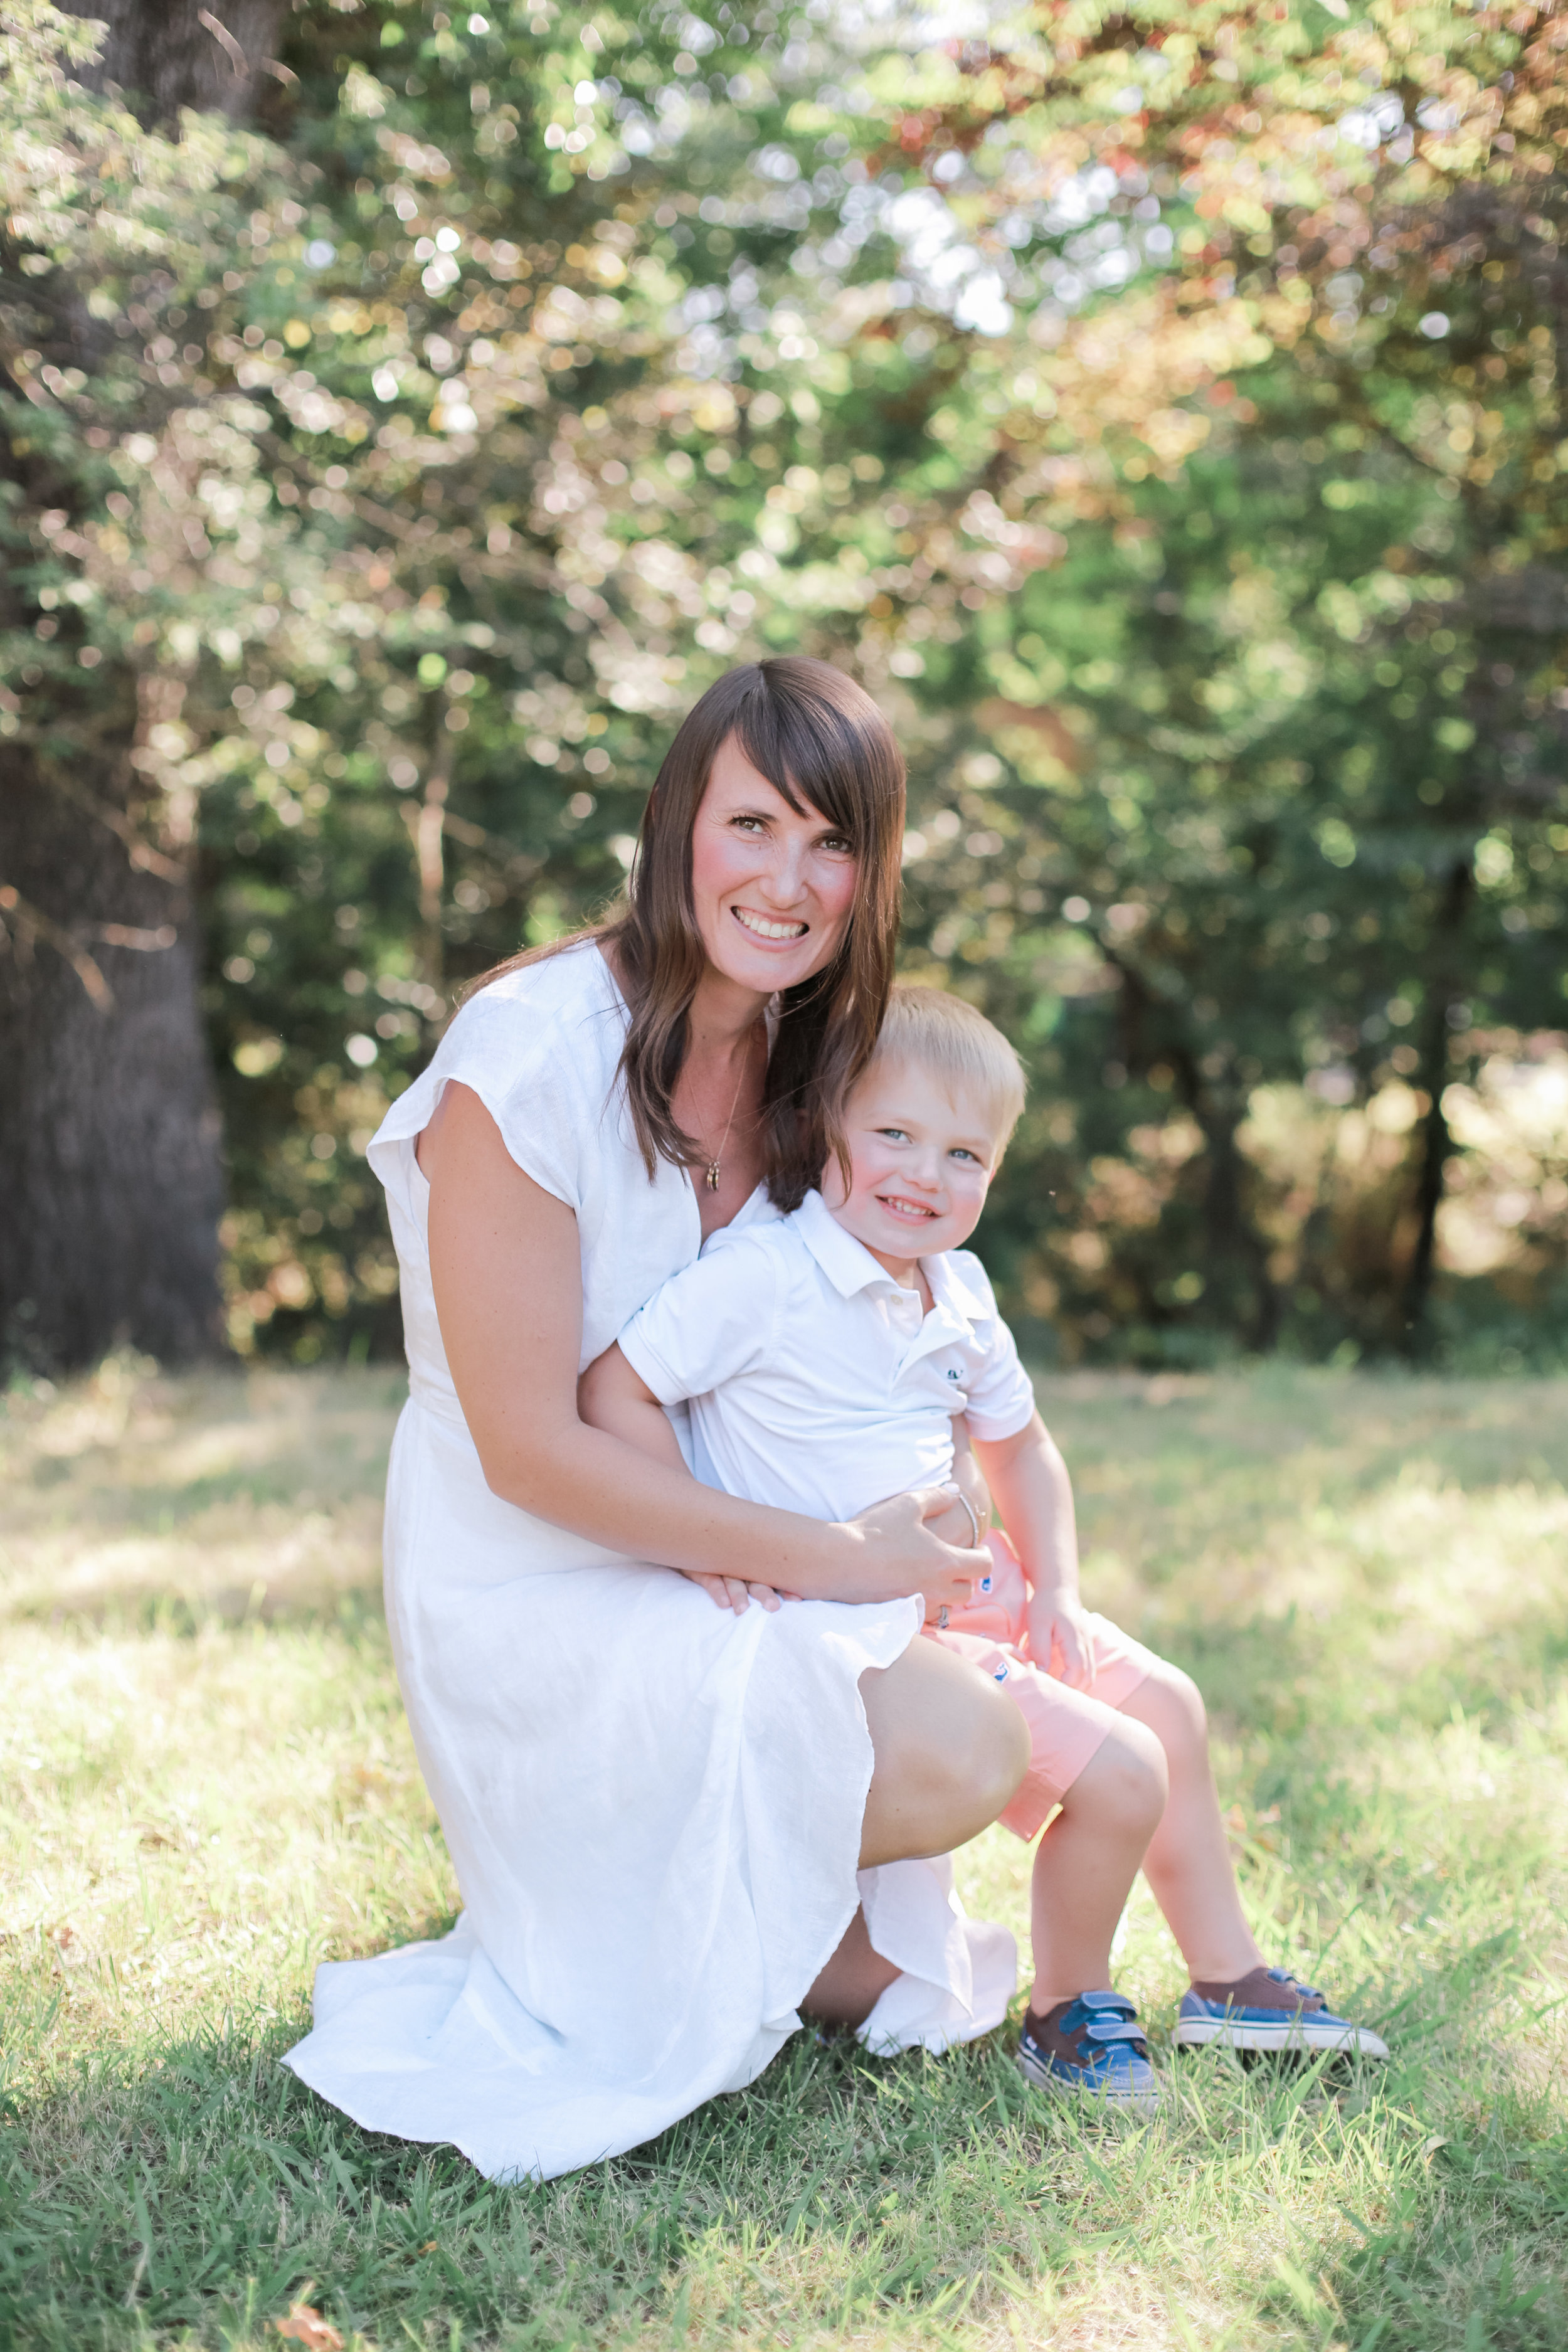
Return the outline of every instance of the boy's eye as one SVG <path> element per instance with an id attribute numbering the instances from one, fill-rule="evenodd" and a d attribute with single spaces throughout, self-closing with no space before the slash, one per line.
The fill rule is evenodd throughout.
<path id="1" fill-rule="evenodd" d="M 980 1165 L 984 1164 L 977 1154 L 963 1147 L 955 1147 L 952 1153 L 953 1157 Z"/>
<path id="2" fill-rule="evenodd" d="M 887 1127 L 875 1131 L 886 1139 L 903 1141 L 910 1139 L 907 1131 L 894 1127 Z"/>

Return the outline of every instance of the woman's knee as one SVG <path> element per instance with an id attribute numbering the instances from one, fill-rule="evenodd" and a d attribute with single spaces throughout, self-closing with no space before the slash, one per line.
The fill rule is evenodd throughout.
<path id="1" fill-rule="evenodd" d="M 877 1759 L 868 1818 L 885 1811 L 907 1820 L 930 1819 L 934 1841 L 918 1850 L 942 1852 L 978 1832 L 1004 1811 L 1028 1769 L 1031 1743 L 1021 1712 L 1004 1693 L 967 1663 L 929 1643 L 918 1640 L 890 1669 L 863 1676 L 861 1686 Z"/>
<path id="2" fill-rule="evenodd" d="M 1027 1772 L 1031 1759 L 1031 1742 L 1027 1725 L 1018 1707 L 995 1685 L 980 1681 L 981 1706 L 968 1758 L 974 1800 L 986 1822 L 995 1819 L 1006 1807 Z"/>

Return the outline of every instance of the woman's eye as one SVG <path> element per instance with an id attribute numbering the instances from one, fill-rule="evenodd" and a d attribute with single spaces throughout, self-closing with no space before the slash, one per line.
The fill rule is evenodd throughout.
<path id="1" fill-rule="evenodd" d="M 853 845 L 846 836 L 833 835 L 825 838 L 819 846 L 834 855 L 853 855 Z"/>
<path id="2" fill-rule="evenodd" d="M 739 815 L 731 821 L 738 829 L 760 832 L 763 830 L 763 819 L 751 815 Z"/>

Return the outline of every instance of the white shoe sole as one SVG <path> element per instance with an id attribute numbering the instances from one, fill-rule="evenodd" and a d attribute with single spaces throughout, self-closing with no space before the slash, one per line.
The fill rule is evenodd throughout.
<path id="1" fill-rule="evenodd" d="M 1277 2026 L 1203 2019 L 1180 2020 L 1174 2029 L 1172 2040 L 1176 2047 L 1194 2048 L 1218 2044 L 1241 2052 L 1317 2054 L 1329 2052 L 1385 2061 L 1390 2055 L 1386 2043 L 1370 2029 L 1337 2023 L 1331 2027 L 1316 2023 L 1312 2019 L 1291 2019 Z"/>
<path id="2" fill-rule="evenodd" d="M 1144 2120 L 1154 2116 L 1161 2106 L 1158 2087 L 1147 2091 L 1119 2094 L 1071 2084 L 1037 2068 L 1020 2050 L 1016 2060 L 1019 2071 L 1030 2085 L 1053 2096 L 1077 2103 L 1107 2115 L 1129 2116 Z"/>

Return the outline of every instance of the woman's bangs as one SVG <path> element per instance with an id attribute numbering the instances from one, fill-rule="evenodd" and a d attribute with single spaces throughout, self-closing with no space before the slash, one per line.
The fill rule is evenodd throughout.
<path id="1" fill-rule="evenodd" d="M 858 853 L 865 853 L 873 824 L 871 800 L 863 769 L 868 749 L 847 722 L 826 710 L 805 712 L 797 706 L 782 708 L 766 690 L 744 702 L 733 730 L 746 756 L 797 814 L 816 813 L 845 834 Z"/>

